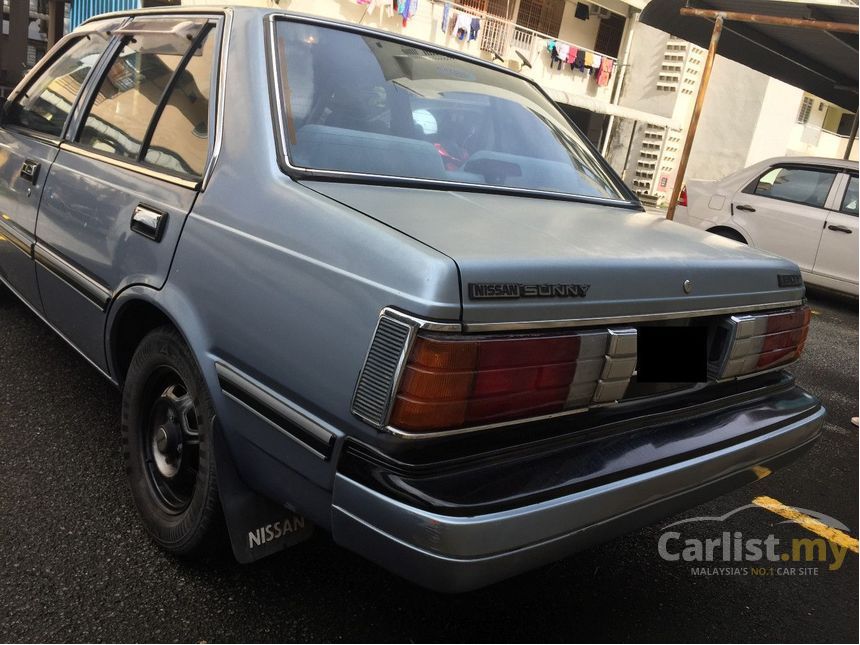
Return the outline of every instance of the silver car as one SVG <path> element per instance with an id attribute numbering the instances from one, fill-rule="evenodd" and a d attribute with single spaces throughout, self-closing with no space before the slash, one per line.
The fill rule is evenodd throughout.
<path id="1" fill-rule="evenodd" d="M 810 326 L 800 271 L 792 262 L 647 214 L 609 166 L 536 84 L 495 65 L 374 30 L 268 9 L 199 10 L 180 8 L 115 14 L 90 21 L 62 40 L 16 89 L 4 106 L 0 138 L 0 276 L 5 285 L 122 391 L 122 448 L 134 501 L 148 533 L 168 552 L 190 556 L 207 553 L 227 529 L 236 559 L 251 562 L 307 538 L 317 526 L 348 548 L 428 588 L 468 590 L 533 568 L 756 479 L 798 455 L 818 438 L 825 410 L 782 369 L 800 355 Z"/>

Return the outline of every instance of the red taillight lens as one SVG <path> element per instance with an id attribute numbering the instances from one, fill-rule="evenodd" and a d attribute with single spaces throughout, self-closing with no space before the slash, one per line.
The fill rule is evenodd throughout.
<path id="1" fill-rule="evenodd" d="M 792 362 L 801 356 L 808 334 L 811 311 L 807 305 L 796 309 L 770 314 L 734 317 L 733 323 L 736 327 L 734 342 L 729 350 L 729 357 L 723 372 L 723 377 L 733 377 L 758 372 Z"/>
<path id="2" fill-rule="evenodd" d="M 523 337 L 456 339 L 421 334 L 416 338 L 403 373 L 389 422 L 391 426 L 403 431 L 444 430 L 548 414 L 586 405 L 596 396 L 597 385 L 604 369 L 610 332 L 575 333 L 545 337 Z M 630 373 L 623 377 L 629 381 Z"/>
<path id="3" fill-rule="evenodd" d="M 688 205 L 687 189 L 685 185 L 681 191 L 679 195 L 678 201 L 678 205 L 681 206 L 687 207 Z"/>

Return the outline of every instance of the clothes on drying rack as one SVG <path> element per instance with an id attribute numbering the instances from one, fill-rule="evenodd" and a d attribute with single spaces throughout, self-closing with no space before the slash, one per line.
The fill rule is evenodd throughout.
<path id="1" fill-rule="evenodd" d="M 597 75 L 596 79 L 598 86 L 606 86 L 611 78 L 615 64 L 613 60 L 607 57 L 604 57 Z"/>
<path id="2" fill-rule="evenodd" d="M 402 23 L 403 27 L 406 27 L 409 19 L 414 16 L 418 9 L 418 0 L 401 0 L 399 3 L 399 8 L 398 12 L 402 17 Z"/>
<path id="3" fill-rule="evenodd" d="M 468 36 L 471 29 L 471 23 L 472 17 L 470 14 L 462 13 L 458 13 L 455 20 L 454 33 L 456 35 L 457 39 L 463 41 Z"/>
<path id="4" fill-rule="evenodd" d="M 481 26 L 480 21 L 477 17 L 473 17 L 470 24 L 469 37 L 469 41 L 476 40 Z"/>
<path id="5" fill-rule="evenodd" d="M 563 64 L 568 64 L 571 69 L 594 76 L 599 86 L 604 86 L 608 83 L 616 63 L 608 57 L 587 50 L 581 49 L 576 46 L 550 39 L 545 42 L 551 58 L 550 67 L 554 66 L 560 71 Z"/>

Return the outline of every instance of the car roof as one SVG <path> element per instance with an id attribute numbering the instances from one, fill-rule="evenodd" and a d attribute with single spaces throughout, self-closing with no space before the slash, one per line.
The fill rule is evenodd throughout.
<path id="1" fill-rule="evenodd" d="M 832 158 L 807 156 L 781 156 L 779 157 L 774 157 L 760 161 L 754 166 L 759 166 L 779 164 L 796 164 L 835 167 L 848 170 L 854 170 L 858 168 L 858 162 L 856 161 Z"/>
<path id="2" fill-rule="evenodd" d="M 357 23 L 325 17 L 310 13 L 293 11 L 278 7 L 266 7 L 235 5 L 180 5 L 178 6 L 164 6 L 115 11 L 94 16 L 83 22 L 79 27 L 95 21 L 113 17 L 128 17 L 178 14 L 182 15 L 199 14 L 232 14 L 246 16 L 256 14 L 261 18 L 270 15 L 277 15 L 315 22 L 323 26 L 341 27 L 354 31 L 371 33 L 390 40 L 433 51 L 506 74 L 520 79 L 539 89 L 551 102 L 552 100 L 540 84 L 536 81 L 513 70 L 461 51 L 444 47 L 429 41 L 413 38 L 383 29 Z"/>

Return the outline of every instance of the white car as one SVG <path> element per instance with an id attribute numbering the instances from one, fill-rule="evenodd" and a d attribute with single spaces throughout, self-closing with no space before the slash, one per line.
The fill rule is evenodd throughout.
<path id="1" fill-rule="evenodd" d="M 681 194 L 675 216 L 675 221 L 715 233 L 785 257 L 798 264 L 806 283 L 854 295 L 858 295 L 858 163 L 851 161 L 806 157 L 779 157 L 763 161 L 732 174 L 721 180 L 689 180 Z"/>

